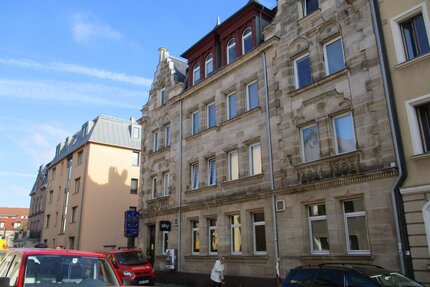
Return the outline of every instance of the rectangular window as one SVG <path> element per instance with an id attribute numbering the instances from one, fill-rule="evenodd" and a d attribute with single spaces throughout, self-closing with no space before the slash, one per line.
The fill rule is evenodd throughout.
<path id="1" fill-rule="evenodd" d="M 342 40 L 339 38 L 336 39 L 331 41 L 325 44 L 324 45 L 324 53 L 326 73 L 327 76 L 337 72 L 345 68 L 344 51 L 343 53 Z"/>
<path id="2" fill-rule="evenodd" d="M 168 239 L 168 231 L 163 231 L 162 234 L 162 254 L 167 254 L 167 249 L 169 248 Z"/>
<path id="3" fill-rule="evenodd" d="M 163 176 L 163 196 L 168 196 L 169 194 L 169 186 L 170 182 L 169 173 L 164 173 Z"/>
<path id="4" fill-rule="evenodd" d="M 195 163 L 191 165 L 191 189 L 198 189 L 199 187 L 199 164 L 197 163 Z"/>
<path id="5" fill-rule="evenodd" d="M 46 215 L 46 223 L 45 227 L 48 228 L 49 228 L 50 222 L 50 215 L 48 215 L 50 214 Z"/>
<path id="6" fill-rule="evenodd" d="M 49 196 L 48 203 L 52 203 L 53 201 L 53 190 L 50 190 L 49 192 Z"/>
<path id="7" fill-rule="evenodd" d="M 215 158 L 212 158 L 207 160 L 208 181 L 208 186 L 211 186 L 216 185 L 216 162 Z"/>
<path id="8" fill-rule="evenodd" d="M 73 207 L 72 208 L 72 216 L 71 221 L 72 223 L 76 223 L 77 221 L 77 206 Z"/>
<path id="9" fill-rule="evenodd" d="M 301 137 L 302 155 L 303 161 L 306 162 L 317 160 L 320 158 L 319 136 L 318 135 L 318 126 L 316 125 L 310 125 L 312 126 L 308 126 L 301 129 Z"/>
<path id="10" fill-rule="evenodd" d="M 408 60 L 410 60 L 426 53 L 430 52 L 430 48 L 423 16 L 421 13 L 407 20 L 402 22 L 400 25 L 402 35 L 406 58 Z"/>
<path id="11" fill-rule="evenodd" d="M 77 165 L 81 165 L 82 164 L 83 156 L 83 151 L 82 151 L 78 152 L 78 154 Z"/>
<path id="12" fill-rule="evenodd" d="M 246 86 L 247 100 L 247 109 L 250 110 L 251 110 L 259 106 L 258 95 L 257 82 L 252 82 L 254 83 L 249 84 Z"/>
<path id="13" fill-rule="evenodd" d="M 425 153 L 429 153 L 430 151 L 430 103 L 426 103 L 418 106 L 416 108 L 419 127 L 421 137 L 421 141 L 423 146 L 423 152 Z"/>
<path id="14" fill-rule="evenodd" d="M 133 127 L 133 138 L 139 140 L 140 138 L 140 128 L 138 127 Z"/>
<path id="15" fill-rule="evenodd" d="M 193 220 L 195 221 L 191 221 L 192 229 L 192 254 L 194 255 L 198 255 L 199 253 L 200 247 L 199 228 L 199 221 Z"/>
<path id="16" fill-rule="evenodd" d="M 56 168 L 53 168 L 51 174 L 51 180 L 55 179 L 56 172 Z"/>
<path id="17" fill-rule="evenodd" d="M 133 179 L 132 177 L 131 181 L 130 194 L 137 194 L 138 184 L 138 179 Z"/>
<path id="18" fill-rule="evenodd" d="M 229 181 L 233 180 L 237 180 L 239 177 L 239 170 L 238 151 L 236 150 L 228 153 L 228 179 Z"/>
<path id="19" fill-rule="evenodd" d="M 250 167 L 249 165 L 250 171 L 250 176 L 260 174 L 262 173 L 261 153 L 261 148 L 260 144 L 254 144 L 249 147 L 249 161 Z"/>
<path id="20" fill-rule="evenodd" d="M 352 114 L 346 114 L 334 118 L 333 121 L 335 136 L 334 134 L 335 139 L 336 149 L 337 154 L 340 154 L 350 152 L 356 150 L 355 137 L 354 125 L 353 123 Z"/>
<path id="21" fill-rule="evenodd" d="M 217 254 L 218 251 L 217 246 L 218 242 L 217 225 L 217 219 L 208 219 L 209 232 L 208 236 L 209 240 L 209 253 L 210 255 L 214 255 Z"/>
<path id="22" fill-rule="evenodd" d="M 199 112 L 197 111 L 192 113 L 192 135 L 195 135 L 199 133 Z"/>
<path id="23" fill-rule="evenodd" d="M 231 246 L 231 254 L 233 255 L 237 255 L 242 254 L 242 249 L 241 228 L 241 219 L 239 214 L 234 215 L 230 216 L 230 220 Z"/>
<path id="24" fill-rule="evenodd" d="M 80 179 L 81 181 L 80 177 L 76 179 L 75 180 L 75 184 L 74 193 L 78 193 L 80 189 Z"/>
<path id="25" fill-rule="evenodd" d="M 304 16 L 306 16 L 319 9 L 319 0 L 303 0 L 303 6 Z"/>
<path id="26" fill-rule="evenodd" d="M 231 119 L 237 116 L 237 106 L 236 97 L 236 93 L 233 93 L 227 96 L 227 119 Z"/>
<path id="27" fill-rule="evenodd" d="M 363 199 L 354 199 L 354 200 L 343 201 L 344 213 L 344 217 L 345 229 L 347 245 L 348 253 L 364 253 L 366 254 L 370 253 L 368 235 L 366 221 L 366 214 L 364 208 Z"/>
<path id="28" fill-rule="evenodd" d="M 254 250 L 254 254 L 259 255 L 265 255 L 267 250 L 266 249 L 266 245 L 265 224 L 265 219 L 264 212 L 260 212 L 258 213 L 254 213 L 253 216 L 253 228 Z"/>
<path id="29" fill-rule="evenodd" d="M 154 152 L 159 150 L 159 135 L 158 131 L 154 131 L 156 132 L 153 132 L 153 150 Z"/>
<path id="30" fill-rule="evenodd" d="M 298 89 L 305 86 L 310 84 L 312 81 L 311 72 L 311 68 L 310 63 L 309 54 L 306 54 L 294 60 L 295 81 L 295 85 L 296 89 Z"/>
<path id="31" fill-rule="evenodd" d="M 171 134 L 170 125 L 167 125 L 165 128 L 165 146 L 168 147 L 171 145 Z"/>
<path id="32" fill-rule="evenodd" d="M 160 102 L 159 100 L 160 105 L 161 105 L 165 104 L 166 100 L 166 93 L 165 88 L 162 88 L 160 92 Z"/>
<path id="33" fill-rule="evenodd" d="M 73 250 L 75 246 L 75 237 L 69 237 L 68 245 L 68 249 Z"/>
<path id="34" fill-rule="evenodd" d="M 207 105 L 207 128 L 211 128 L 215 126 L 216 124 L 216 118 L 215 107 L 215 103 L 211 103 Z"/>
<path id="35" fill-rule="evenodd" d="M 326 213 L 325 204 L 316 204 L 308 206 L 308 218 L 310 239 L 311 253 L 314 254 L 328 254 L 329 252 L 328 232 L 327 219 Z"/>
<path id="36" fill-rule="evenodd" d="M 152 192 L 151 196 L 152 194 L 152 199 L 155 199 L 157 196 L 157 179 L 158 178 L 154 177 L 152 179 L 152 186 L 151 190 Z"/>
<path id="37" fill-rule="evenodd" d="M 132 152 L 132 166 L 139 166 L 139 152 L 134 152 L 136 151 Z"/>

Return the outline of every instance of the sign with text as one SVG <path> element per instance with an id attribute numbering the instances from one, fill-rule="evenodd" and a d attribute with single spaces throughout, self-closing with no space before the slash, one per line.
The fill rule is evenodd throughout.
<path id="1" fill-rule="evenodd" d="M 137 237 L 139 232 L 139 212 L 137 211 L 132 210 L 128 210 L 125 212 L 124 231 L 124 236 L 127 237 Z"/>
<path id="2" fill-rule="evenodd" d="M 171 222 L 169 221 L 160 221 L 160 231 L 170 231 L 171 229 Z"/>

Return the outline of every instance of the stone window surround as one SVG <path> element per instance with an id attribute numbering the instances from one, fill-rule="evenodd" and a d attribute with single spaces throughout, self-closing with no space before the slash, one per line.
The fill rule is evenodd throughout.
<path id="1" fill-rule="evenodd" d="M 413 150 L 413 156 L 424 155 L 423 143 L 422 142 L 420 129 L 416 110 L 416 106 L 422 105 L 423 104 L 430 103 L 430 93 L 422 96 L 409 100 L 405 102 L 408 121 L 411 138 Z"/>

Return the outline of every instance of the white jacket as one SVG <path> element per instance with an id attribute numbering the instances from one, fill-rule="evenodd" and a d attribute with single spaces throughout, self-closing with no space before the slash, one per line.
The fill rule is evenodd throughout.
<path id="1" fill-rule="evenodd" d="M 215 282 L 219 283 L 223 280 L 223 276 L 224 266 L 220 261 L 221 260 L 216 260 L 216 261 L 212 269 L 210 279 Z"/>

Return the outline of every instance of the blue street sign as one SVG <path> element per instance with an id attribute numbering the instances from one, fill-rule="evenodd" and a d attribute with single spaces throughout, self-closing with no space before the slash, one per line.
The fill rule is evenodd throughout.
<path id="1" fill-rule="evenodd" d="M 137 211 L 132 210 L 128 210 L 125 212 L 124 229 L 124 236 L 127 237 L 137 237 L 139 232 L 139 212 Z"/>

